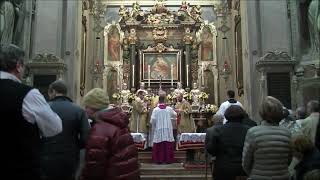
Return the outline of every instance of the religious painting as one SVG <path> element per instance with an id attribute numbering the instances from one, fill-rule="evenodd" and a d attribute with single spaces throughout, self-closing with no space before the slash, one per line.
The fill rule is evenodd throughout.
<path id="1" fill-rule="evenodd" d="M 107 91 L 109 98 L 110 101 L 115 100 L 112 97 L 113 94 L 118 92 L 118 88 L 117 90 L 118 84 L 117 85 L 118 81 L 118 72 L 114 69 L 110 69 L 110 70 L 107 74 Z"/>
<path id="2" fill-rule="evenodd" d="M 165 80 L 169 80 L 178 81 L 179 79 L 179 74 L 180 64 L 179 60 L 178 53 L 160 53 L 162 54 L 156 53 L 143 53 L 143 63 L 142 67 L 143 71 L 143 75 L 142 79 L 147 80 L 147 79 L 154 80 L 161 80 L 159 79 Z"/>
<path id="3" fill-rule="evenodd" d="M 108 42 L 107 49 L 107 55 L 108 61 L 120 61 L 120 50 L 121 46 L 120 41 L 120 34 L 116 26 L 112 26 L 110 30 L 109 29 L 107 44 Z"/>
<path id="4" fill-rule="evenodd" d="M 201 40 L 202 38 L 201 45 L 201 60 L 204 61 L 212 61 L 214 60 L 213 47 L 213 35 L 210 30 L 209 27 L 204 27 L 204 28 L 201 35 Z"/>

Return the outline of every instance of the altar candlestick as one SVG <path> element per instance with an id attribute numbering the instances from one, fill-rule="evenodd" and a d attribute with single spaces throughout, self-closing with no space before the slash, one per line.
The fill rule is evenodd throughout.
<path id="1" fill-rule="evenodd" d="M 186 68 L 187 74 L 186 73 L 187 79 L 187 87 L 189 87 L 189 76 L 188 78 L 189 74 L 189 65 L 187 63 L 187 70 Z"/>
<path id="2" fill-rule="evenodd" d="M 148 65 L 148 85 L 150 88 L 150 82 L 151 74 L 150 65 Z"/>
<path id="3" fill-rule="evenodd" d="M 132 87 L 136 86 L 135 85 L 135 81 L 134 77 L 135 71 L 135 65 L 132 65 L 132 79 L 133 77 L 132 82 Z"/>
<path id="4" fill-rule="evenodd" d="M 173 64 L 171 64 L 171 85 L 173 88 Z"/>
<path id="5" fill-rule="evenodd" d="M 202 82 L 201 83 L 203 87 L 204 85 L 204 64 L 202 61 L 201 73 L 202 79 L 201 77 Z"/>

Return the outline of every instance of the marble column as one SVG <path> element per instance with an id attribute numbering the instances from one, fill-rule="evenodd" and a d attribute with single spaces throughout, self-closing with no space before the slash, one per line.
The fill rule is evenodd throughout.
<path id="1" fill-rule="evenodd" d="M 137 80 L 141 78 L 137 78 L 138 75 L 139 77 L 139 73 L 136 73 L 139 68 L 139 71 L 141 71 L 141 70 L 138 66 L 136 59 L 136 44 L 130 44 L 130 66 L 131 72 L 129 76 L 130 78 L 131 76 L 130 80 L 131 82 L 130 84 L 132 92 L 133 90 L 134 92 L 136 88 L 138 83 Z M 134 66 L 135 69 L 133 69 L 133 64 Z"/>

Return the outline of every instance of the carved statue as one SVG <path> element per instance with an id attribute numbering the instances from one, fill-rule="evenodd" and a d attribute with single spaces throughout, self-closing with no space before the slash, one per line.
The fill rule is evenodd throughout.
<path id="1" fill-rule="evenodd" d="M 126 83 L 123 83 L 123 90 L 121 90 L 120 95 L 121 93 L 122 104 L 128 104 L 129 96 L 131 94 L 130 89 L 129 91 Z"/>
<path id="2" fill-rule="evenodd" d="M 177 96 L 178 94 L 182 94 L 182 96 L 185 92 L 186 91 L 182 88 L 182 84 L 183 83 L 179 82 L 177 84 L 177 89 L 174 90 L 174 95 Z"/>
<path id="3" fill-rule="evenodd" d="M 13 43 L 19 45 L 20 42 L 23 29 L 24 19 L 24 15 L 22 5 L 23 7 L 24 1 L 22 0 L 5 0 L 0 3 L 0 42 L 3 43 Z"/>
<path id="4" fill-rule="evenodd" d="M 120 21 L 124 20 L 124 21 L 128 19 L 129 17 L 129 12 L 127 8 L 123 5 L 121 5 L 119 9 L 118 15 L 120 16 Z"/>
<path id="5" fill-rule="evenodd" d="M 128 61 L 130 57 L 130 52 L 128 38 L 124 38 L 123 41 L 122 45 L 123 51 L 123 59 L 124 61 Z"/>
<path id="6" fill-rule="evenodd" d="M 139 15 L 143 15 L 143 12 L 139 4 L 137 3 L 139 2 L 135 2 L 134 4 L 133 2 L 132 10 L 130 16 L 131 17 L 135 18 Z"/>
<path id="7" fill-rule="evenodd" d="M 147 90 L 145 90 L 145 83 L 144 82 L 140 82 L 140 87 L 137 91 L 137 95 L 140 91 L 142 91 L 146 94 L 148 94 Z"/>
<path id="8" fill-rule="evenodd" d="M 313 0 L 310 4 L 308 10 L 308 22 L 310 38 L 311 47 L 310 52 L 313 57 L 318 57 L 319 59 L 320 47 L 320 36 L 319 38 L 320 30 L 320 4 L 319 0 Z"/>
<path id="9" fill-rule="evenodd" d="M 153 13 L 162 14 L 163 13 L 167 13 L 168 12 L 167 7 L 164 7 L 166 6 L 162 3 L 156 3 L 153 7 L 151 11 Z"/>
<path id="10" fill-rule="evenodd" d="M 188 5 L 186 1 L 182 1 L 182 3 L 180 7 L 179 11 L 187 11 L 188 7 Z"/>
<path id="11" fill-rule="evenodd" d="M 194 39 L 193 40 L 193 35 L 191 33 L 190 28 L 186 28 L 185 30 L 185 34 L 183 40 L 186 44 L 191 44 L 192 43 Z"/>
<path id="12" fill-rule="evenodd" d="M 136 32 L 135 29 L 130 29 L 130 31 L 128 39 L 130 44 L 135 44 L 137 40 Z"/>
<path id="13" fill-rule="evenodd" d="M 199 99 L 199 95 L 200 97 L 201 91 L 198 89 L 197 84 L 198 83 L 193 83 L 193 88 L 190 92 L 192 97 L 192 101 L 193 99 L 192 105 L 198 105 L 200 104 Z"/>
<path id="14" fill-rule="evenodd" d="M 160 27 L 156 27 L 153 31 L 153 35 L 154 41 L 159 42 L 165 42 L 167 39 L 167 29 L 165 27 L 159 26 Z"/>
<path id="15" fill-rule="evenodd" d="M 13 42 L 14 29 L 15 21 L 15 8 L 12 2 L 7 0 L 0 4 L 0 42 L 2 43 L 9 44 Z"/>
<path id="16" fill-rule="evenodd" d="M 196 21 L 201 22 L 203 21 L 201 15 L 202 14 L 201 7 L 200 5 L 196 5 L 194 6 L 193 6 L 190 12 L 191 17 Z"/>

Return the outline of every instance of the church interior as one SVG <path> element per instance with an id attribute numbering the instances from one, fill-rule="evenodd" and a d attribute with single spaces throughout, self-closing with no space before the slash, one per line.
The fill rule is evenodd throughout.
<path id="1" fill-rule="evenodd" d="M 38 88 L 46 98 L 49 84 L 58 79 L 65 80 L 69 90 L 68 96 L 76 103 L 81 105 L 84 95 L 93 88 L 102 88 L 107 94 L 111 103 L 120 106 L 125 112 L 132 113 L 135 98 L 140 91 L 146 92 L 146 97 L 154 105 L 160 89 L 167 93 L 167 104 L 174 105 L 179 92 L 190 104 L 190 117 L 196 122 L 194 132 L 205 135 L 205 128 L 211 126 L 211 118 L 223 102 L 227 100 L 227 90 L 235 91 L 235 99 L 242 103 L 244 110 L 257 122 L 262 121 L 257 108 L 265 96 L 273 96 L 279 99 L 287 109 L 295 109 L 313 99 L 320 99 L 320 44 L 319 40 L 320 24 L 320 3 L 316 0 L 181 0 L 52 0 L 1 0 L 0 5 L 0 42 L 16 44 L 26 52 L 26 68 L 24 74 L 23 83 Z M 154 179 L 156 173 L 161 179 L 205 179 L 211 175 L 204 177 L 204 151 L 195 144 L 191 149 L 195 150 L 195 163 L 186 168 L 193 169 L 186 175 L 183 167 L 175 163 L 173 167 L 151 165 L 146 166 L 151 160 L 147 150 L 139 152 L 139 160 L 144 163 L 143 179 Z M 187 155 L 182 150 L 187 147 L 181 145 L 180 150 L 175 152 L 176 161 L 183 163 Z M 145 139 L 137 125 L 135 139 Z M 141 144 L 140 149 L 144 150 L 147 145 Z M 14 8 L 12 12 L 7 11 L 9 6 Z M 162 175 L 167 171 L 171 176 Z M 199 140 L 205 138 L 199 134 Z"/>

